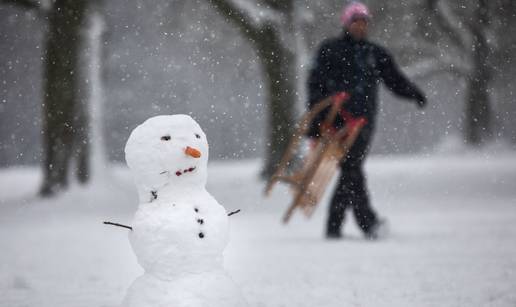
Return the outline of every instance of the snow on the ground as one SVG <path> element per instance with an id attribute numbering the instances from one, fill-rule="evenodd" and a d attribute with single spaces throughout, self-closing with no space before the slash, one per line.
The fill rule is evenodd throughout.
<path id="1" fill-rule="evenodd" d="M 329 242 L 322 237 L 328 197 L 310 221 L 297 214 L 288 226 L 281 225 L 281 217 L 289 202 L 288 189 L 284 186 L 277 187 L 269 200 L 262 197 L 263 184 L 258 180 L 259 161 L 218 162 L 210 164 L 208 188 L 228 210 L 242 209 L 241 213 L 231 217 L 231 242 L 226 251 L 226 267 L 243 291 L 251 306 L 259 307 L 350 306 L 516 306 L 516 153 L 510 152 L 489 155 L 479 152 L 434 155 L 430 157 L 403 156 L 371 158 L 366 165 L 374 205 L 390 222 L 391 236 L 381 241 L 365 241 L 350 218 L 345 227 L 345 240 Z M 35 196 L 41 175 L 35 168 L 15 168 L 0 170 L 0 306 L 72 307 L 77 306 L 118 306 L 128 286 L 141 271 L 129 246 L 126 230 L 101 224 L 105 220 L 129 224 L 137 204 L 136 192 L 128 171 L 122 167 L 114 167 L 92 186 L 85 188 L 76 187 L 58 199 L 42 200 Z"/>

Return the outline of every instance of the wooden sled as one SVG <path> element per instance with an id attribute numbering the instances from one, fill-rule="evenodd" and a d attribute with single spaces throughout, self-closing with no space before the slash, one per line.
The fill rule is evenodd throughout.
<path id="1" fill-rule="evenodd" d="M 337 171 L 338 164 L 345 159 L 347 154 L 366 122 L 365 118 L 354 118 L 346 121 L 345 126 L 339 130 L 332 129 L 332 124 L 341 109 L 342 104 L 348 99 L 347 93 L 340 93 L 322 100 L 302 117 L 296 130 L 275 172 L 271 177 L 266 185 L 265 194 L 269 195 L 275 184 L 279 181 L 289 184 L 293 193 L 293 200 L 283 218 L 283 222 L 287 223 L 296 209 L 300 209 L 307 217 L 311 216 L 322 197 L 329 183 Z M 302 142 L 315 116 L 330 106 L 332 107 L 321 125 L 321 137 L 312 140 L 312 145 L 308 153 L 299 166 L 295 167 L 297 156 L 301 149 Z"/>

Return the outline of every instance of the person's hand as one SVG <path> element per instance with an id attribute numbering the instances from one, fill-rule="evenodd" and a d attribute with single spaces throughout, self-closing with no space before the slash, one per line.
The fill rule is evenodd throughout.
<path id="1" fill-rule="evenodd" d="M 418 108 L 422 109 L 426 106 L 427 102 L 427 98 L 422 93 L 418 93 L 414 98 L 415 98 Z"/>

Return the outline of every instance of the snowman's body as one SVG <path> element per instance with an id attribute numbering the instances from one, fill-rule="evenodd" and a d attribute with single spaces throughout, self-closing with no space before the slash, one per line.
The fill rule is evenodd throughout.
<path id="1" fill-rule="evenodd" d="M 157 116 L 148 120 L 133 131 L 126 146 L 126 159 L 135 177 L 139 192 L 141 202 L 133 220 L 130 241 L 139 262 L 146 272 L 129 287 L 123 306 L 135 307 L 166 306 L 213 307 L 224 306 L 228 307 L 247 306 L 234 283 L 224 271 L 222 253 L 228 242 L 228 219 L 226 211 L 205 189 L 208 146 L 205 135 L 195 121 L 186 115 Z"/>
<path id="2" fill-rule="evenodd" d="M 233 282 L 222 272 L 206 272 L 199 276 L 192 274 L 181 276 L 172 280 L 165 281 L 156 277 L 151 274 L 145 274 L 137 278 L 130 287 L 126 296 L 124 306 L 147 307 L 196 307 L 200 306 L 235 307 L 247 306 Z"/>

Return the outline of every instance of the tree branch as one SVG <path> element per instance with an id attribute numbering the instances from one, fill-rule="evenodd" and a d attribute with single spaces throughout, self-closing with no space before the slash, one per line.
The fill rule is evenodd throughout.
<path id="1" fill-rule="evenodd" d="M 420 60 L 413 62 L 403 68 L 408 75 L 414 77 L 423 78 L 429 75 L 439 72 L 447 72 L 463 78 L 467 77 L 469 75 L 471 68 L 468 64 L 469 55 L 464 55 L 460 53 L 454 55 L 449 52 L 443 52 L 440 50 L 433 44 L 423 41 L 419 41 L 416 47 L 408 45 L 401 45 L 392 49 L 395 54 L 402 54 L 409 58 L 415 58 Z"/>
<path id="2" fill-rule="evenodd" d="M 421 79 L 432 75 L 438 73 L 449 73 L 453 74 L 462 78 L 466 78 L 469 74 L 468 70 L 464 67 L 460 67 L 451 62 L 445 62 L 441 60 L 432 59 L 432 58 L 430 59 L 424 59 L 418 62 L 414 63 L 409 66 L 403 68 L 403 70 L 408 76 Z"/>
<path id="3" fill-rule="evenodd" d="M 257 39 L 259 35 L 259 30 L 257 26 L 253 26 L 250 16 L 245 14 L 230 0 L 206 0 L 211 4 L 212 4 L 221 15 L 228 19 L 237 26 L 244 35 L 244 36 L 249 38 L 253 40 Z"/>
<path id="4" fill-rule="evenodd" d="M 283 11 L 285 13 L 291 11 L 293 6 L 293 1 L 291 0 L 263 0 L 264 3 L 271 8 L 275 10 Z"/>
<path id="5" fill-rule="evenodd" d="M 475 10 L 473 18 L 465 22 L 467 27 L 475 38 L 476 39 L 482 39 L 483 42 L 487 40 L 484 33 L 483 29 L 487 28 L 489 24 L 489 20 L 488 7 L 486 0 L 478 0 L 478 6 Z"/>
<path id="6" fill-rule="evenodd" d="M 435 19 L 436 23 L 440 28 L 442 33 L 446 35 L 459 49 L 463 51 L 467 50 L 467 42 L 461 34 L 459 29 L 450 22 L 449 18 L 444 11 L 444 5 L 440 4 L 439 0 L 427 0 L 427 5 L 431 12 L 432 12 Z M 448 15 L 452 13 L 450 11 Z"/>
<path id="7" fill-rule="evenodd" d="M 12 6 L 17 6 L 17 7 L 31 10 L 34 9 L 38 9 L 38 11 L 41 7 L 41 3 L 39 1 L 35 2 L 30 0 L 0 0 L 0 3 L 14 5 Z"/>

